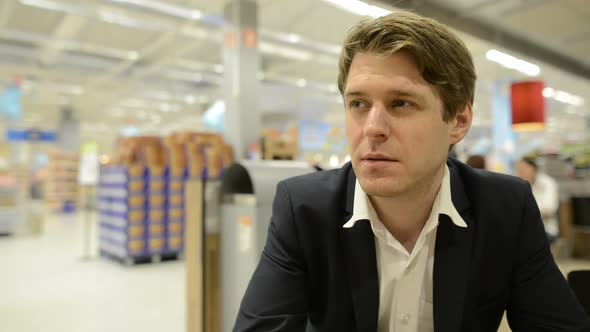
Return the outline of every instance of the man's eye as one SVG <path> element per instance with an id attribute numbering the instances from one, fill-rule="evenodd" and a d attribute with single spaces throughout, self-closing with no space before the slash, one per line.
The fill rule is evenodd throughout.
<path id="1" fill-rule="evenodd" d="M 403 100 L 397 100 L 393 102 L 392 106 L 395 107 L 407 107 L 411 106 L 411 103 L 407 101 Z"/>
<path id="2" fill-rule="evenodd" d="M 361 101 L 351 101 L 350 103 L 350 107 L 353 108 L 361 108 L 365 106 L 365 103 Z"/>

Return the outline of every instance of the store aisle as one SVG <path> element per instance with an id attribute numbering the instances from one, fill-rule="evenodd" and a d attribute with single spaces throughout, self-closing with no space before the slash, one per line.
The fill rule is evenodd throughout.
<path id="1" fill-rule="evenodd" d="M 99 332 L 160 332 L 164 331 L 179 332 L 184 331 L 184 265 L 178 261 L 125 267 L 115 262 L 99 258 L 85 262 L 80 259 L 82 251 L 82 219 L 78 216 L 51 217 L 46 222 L 45 232 L 40 236 L 0 237 L 0 323 L 2 331 L 19 332 Z"/>

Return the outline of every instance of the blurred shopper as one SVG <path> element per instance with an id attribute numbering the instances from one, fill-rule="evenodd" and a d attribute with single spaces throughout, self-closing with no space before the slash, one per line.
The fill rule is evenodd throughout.
<path id="1" fill-rule="evenodd" d="M 532 191 L 541 214 L 547 236 L 551 244 L 559 235 L 559 226 L 557 214 L 559 203 L 559 195 L 557 182 L 550 176 L 538 170 L 538 166 L 533 158 L 526 157 L 518 161 L 515 168 L 517 176 L 529 182 L 532 188 Z"/>
<path id="2" fill-rule="evenodd" d="M 519 331 L 590 331 L 590 322 L 572 293 L 553 259 L 530 187 L 514 177 L 487 172 L 478 172 L 454 159 L 447 158 L 450 147 L 463 139 L 471 126 L 475 76 L 472 59 L 464 44 L 450 31 L 438 22 L 411 13 L 399 12 L 357 24 L 346 36 L 340 58 L 338 84 L 345 101 L 346 129 L 352 161 L 339 169 L 319 172 L 281 182 L 277 188 L 266 246 L 245 295 L 234 327 L 234 331 L 466 331 L 497 331 L 505 309 L 511 329 Z"/>
<path id="3" fill-rule="evenodd" d="M 481 169 L 486 169 L 486 161 L 484 156 L 480 155 L 470 155 L 466 161 L 466 164 L 472 167 L 472 168 Z"/>

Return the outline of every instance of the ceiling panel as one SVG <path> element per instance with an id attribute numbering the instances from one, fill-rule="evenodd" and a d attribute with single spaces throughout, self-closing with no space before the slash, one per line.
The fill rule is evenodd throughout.
<path id="1" fill-rule="evenodd" d="M 68 0 L 50 0 L 74 6 L 104 10 L 149 24 L 146 28 L 133 28 L 100 20 L 97 15 L 88 15 L 85 22 L 68 34 L 77 42 L 116 50 L 140 52 L 138 61 L 124 63 L 123 58 L 87 49 L 83 52 L 75 47 L 62 50 L 50 66 L 38 64 L 39 48 L 35 42 L 10 42 L 0 39 L 0 80 L 8 82 L 17 72 L 38 80 L 37 85 L 26 100 L 27 119 L 48 125 L 64 103 L 73 102 L 86 128 L 98 128 L 84 135 L 90 139 L 113 135 L 130 119 L 143 128 L 168 130 L 185 126 L 199 126 L 198 117 L 202 109 L 189 105 L 183 106 L 179 112 L 163 112 L 157 109 L 119 109 L 119 104 L 128 99 L 149 100 L 157 104 L 169 97 L 182 104 L 189 95 L 201 101 L 200 107 L 223 94 L 222 88 L 217 85 L 202 86 L 187 79 L 200 72 L 220 78 L 220 73 L 211 72 L 211 65 L 222 63 L 221 37 L 221 30 L 204 23 L 210 30 L 205 37 L 189 37 L 179 34 L 166 39 L 164 43 L 156 43 L 165 33 L 186 23 L 180 19 L 131 6 L 120 6 L 109 0 L 84 1 Z M 261 52 L 262 69 L 269 79 L 261 82 L 260 103 L 264 112 L 279 112 L 287 110 L 320 116 L 308 110 L 326 110 L 330 121 L 342 121 L 342 105 L 336 102 L 336 93 L 327 93 L 337 81 L 337 55 L 317 52 L 312 44 L 305 44 L 306 40 L 321 42 L 325 46 L 338 46 L 348 28 L 363 18 L 336 8 L 320 0 L 259 0 L 259 29 L 265 31 L 261 40 L 311 55 L 311 60 L 295 61 L 292 56 Z M 590 1 L 584 0 L 497 0 L 420 0 L 425 3 L 435 1 L 441 5 L 453 6 L 465 16 L 497 25 L 570 55 L 590 61 L 590 20 L 582 19 L 590 13 Z M 458 32 L 473 55 L 478 77 L 474 110 L 476 126 L 489 129 L 492 120 L 491 103 L 492 86 L 497 82 L 528 79 L 543 79 L 551 87 L 583 96 L 587 105 L 579 109 L 587 110 L 590 103 L 590 82 L 562 72 L 521 54 L 512 54 L 541 66 L 541 75 L 536 78 L 529 77 L 491 62 L 485 56 L 487 50 L 498 46 Z M 1 0 L 14 2 L 14 13 L 9 15 L 8 28 L 49 36 L 62 21 L 63 13 L 20 5 L 17 0 Z M 581 116 L 561 103 L 550 101 L 548 107 L 550 120 L 559 128 L 576 128 Z M 152 0 L 201 10 L 205 16 L 221 17 L 226 0 Z M 58 85 L 64 82 L 84 88 L 84 93 L 77 96 L 63 96 Z M 276 33 L 301 35 L 304 43 L 279 41 Z M 157 32 L 149 29 L 157 25 L 168 28 Z M 33 58 L 22 55 L 22 51 L 33 52 Z M 170 72 L 185 74 L 169 78 Z M 28 62 L 15 62 L 27 58 Z"/>
<path id="2" fill-rule="evenodd" d="M 105 22 L 92 20 L 82 29 L 78 35 L 79 40 L 98 45 L 103 46 L 132 51 L 133 50 L 138 50 L 146 46 L 157 38 L 158 33 L 149 31 L 145 31 L 112 24 Z"/>
<path id="3" fill-rule="evenodd" d="M 529 34 L 537 38 L 541 38 L 550 43 L 559 43 L 568 36 L 576 34 L 587 29 L 588 17 L 584 18 L 568 7 L 557 1 L 547 1 L 542 4 L 532 7 L 525 11 L 519 12 L 519 15 L 508 15 L 503 18 L 503 24 L 517 32 L 524 35 Z M 549 17 L 551 24 L 548 24 Z M 558 25 L 559 29 L 555 29 Z"/>
<path id="4" fill-rule="evenodd" d="M 21 30 L 46 35 L 51 35 L 54 29 L 62 19 L 64 15 L 60 13 L 46 10 L 21 4 L 12 0 L 1 0 L 4 1 L 13 1 L 12 11 L 5 25 L 6 28 L 17 30 Z"/>
<path id="5" fill-rule="evenodd" d="M 586 0 L 565 0 L 560 2 L 563 4 L 561 5 L 569 7 L 574 11 L 580 15 L 583 16 L 589 17 L 590 15 L 590 2 Z"/>
<path id="6" fill-rule="evenodd" d="M 359 21 L 360 17 L 350 13 L 338 9 L 322 1 L 316 0 L 302 0 L 298 1 L 286 0 L 276 0 L 279 4 L 274 4 L 260 8 L 260 16 L 259 23 L 265 28 L 283 32 L 299 34 L 303 36 L 307 36 L 314 40 L 332 43 L 340 43 L 345 33 L 351 25 Z"/>

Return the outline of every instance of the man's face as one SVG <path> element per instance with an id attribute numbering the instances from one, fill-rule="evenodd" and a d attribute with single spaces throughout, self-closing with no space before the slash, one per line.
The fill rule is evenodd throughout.
<path id="1" fill-rule="evenodd" d="M 346 112 L 346 128 L 353 167 L 363 190 L 371 196 L 391 197 L 405 193 L 431 182 L 444 165 L 450 144 L 458 143 L 467 132 L 471 123 L 471 107 L 460 110 L 458 116 L 447 123 L 443 121 L 443 106 L 436 90 L 423 79 L 415 62 L 411 55 L 404 51 L 399 51 L 390 56 L 383 56 L 372 53 L 357 53 L 353 58 L 344 92 Z"/>
<path id="2" fill-rule="evenodd" d="M 518 161 L 515 167 L 516 175 L 520 178 L 527 181 L 533 186 L 534 182 L 536 175 L 536 169 L 531 165 L 523 161 Z"/>

